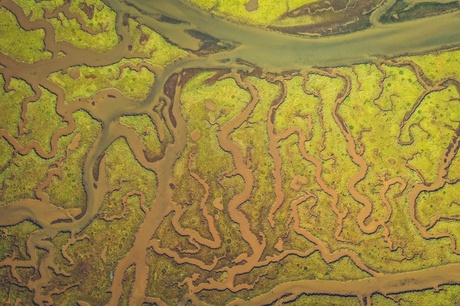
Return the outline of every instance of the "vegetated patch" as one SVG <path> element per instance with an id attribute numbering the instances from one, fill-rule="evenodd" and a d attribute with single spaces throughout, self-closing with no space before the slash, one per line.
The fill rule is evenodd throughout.
<path id="1" fill-rule="evenodd" d="M 404 21 L 421 18 L 427 17 L 435 15 L 442 14 L 458 10 L 460 9 L 460 4 L 458 1 L 454 1 L 447 3 L 440 3 L 430 2 L 418 3 L 412 6 L 402 0 L 397 0 L 395 4 L 382 16 L 380 21 L 384 23 L 402 22 Z"/>

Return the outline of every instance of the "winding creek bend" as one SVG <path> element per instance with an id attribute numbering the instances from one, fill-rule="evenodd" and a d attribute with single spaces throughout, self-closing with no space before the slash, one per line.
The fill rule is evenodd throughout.
<path id="1" fill-rule="evenodd" d="M 0 51 L 0 72 L 3 77 L 2 98 L 20 91 L 19 81 L 31 86 L 30 93 L 17 101 L 20 106 L 18 132 L 0 127 L 0 144 L 10 152 L 1 168 L 0 234 L 5 238 L 0 259 L 2 298 L 13 304 L 130 305 L 263 305 L 318 302 L 318 298 L 332 301 L 352 297 L 355 304 L 370 305 L 375 298 L 388 304 L 414 301 L 413 293 L 433 302 L 460 302 L 460 200 L 456 191 L 460 183 L 460 77 L 454 68 L 444 73 L 422 55 L 429 54 L 460 69 L 460 12 L 456 12 L 393 24 L 383 24 L 378 20 L 396 1 L 386 1 L 370 15 L 371 27 L 365 30 L 331 37 L 297 37 L 222 20 L 178 0 L 104 0 L 116 14 L 114 21 L 119 43 L 104 53 L 81 49 L 67 42 L 57 42 L 54 26 L 47 20 L 59 15 L 77 21 L 85 32 L 84 19 L 65 5 L 54 12 L 44 11 L 44 20 L 31 21 L 20 6 L 11 0 L 2 0 L 0 7 L 14 14 L 21 28 L 28 30 L 44 30 L 44 48 L 52 56 L 26 64 Z M 153 77 L 147 85 L 132 77 L 129 87 L 150 86 L 142 99 L 129 97 L 129 91 L 105 84 L 90 96 L 69 98 L 71 91 L 62 80 L 98 80 L 97 69 L 112 66 L 119 70 L 119 80 L 125 72 L 137 76 L 144 71 Z M 149 54 L 132 51 L 135 40 L 129 20 L 139 22 L 140 46 L 151 38 L 140 28 L 143 24 L 164 37 L 170 44 L 187 51 L 164 66 L 149 62 Z M 60 126 L 49 136 L 49 148 L 28 134 L 39 133 L 27 124 L 39 119 L 28 115 L 48 92 L 52 97 Z M 13 200 L 4 201 L 20 176 L 35 166 L 45 170 L 35 178 L 36 184 Z M 58 185 L 73 174 L 80 175 L 84 199 L 60 198 Z M 85 1 L 86 15 L 92 13 Z M 92 292 L 99 283 L 100 293 Z"/>

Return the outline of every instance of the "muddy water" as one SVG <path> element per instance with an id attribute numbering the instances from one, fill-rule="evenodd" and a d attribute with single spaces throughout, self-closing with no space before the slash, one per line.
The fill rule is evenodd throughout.
<path id="1" fill-rule="evenodd" d="M 156 81 L 150 93 L 143 103 L 137 104 L 123 97 L 115 90 L 109 89 L 95 96 L 96 108 L 90 108 L 76 103 L 66 109 L 67 119 L 77 108 L 84 108 L 103 123 L 103 130 L 87 155 L 84 167 L 84 183 L 87 194 L 87 204 L 83 211 L 70 211 L 57 208 L 46 200 L 19 201 L 0 208 L 0 225 L 12 225 L 29 218 L 43 229 L 29 239 L 30 249 L 41 248 L 54 249 L 45 241 L 60 232 L 69 231 L 73 234 L 81 232 L 96 216 L 109 189 L 104 180 L 106 176 L 104 152 L 117 137 L 125 137 L 139 162 L 146 168 L 156 171 L 158 181 L 158 192 L 150 211 L 145 211 L 145 222 L 139 227 L 133 247 L 117 266 L 111 287 L 112 297 L 109 304 L 116 305 L 122 295 L 123 278 L 128 267 L 135 265 L 136 275 L 129 305 L 141 305 L 146 300 L 145 295 L 149 275 L 148 266 L 146 262 L 147 250 L 152 245 L 151 238 L 166 216 L 176 209 L 172 203 L 173 166 L 186 147 L 186 123 L 181 114 L 179 97 L 182 86 L 180 76 L 176 78 L 174 95 L 168 96 L 163 93 L 165 84 L 176 74 L 188 68 L 231 68 L 249 70 L 253 66 L 276 72 L 286 70 L 302 70 L 314 66 L 326 67 L 359 63 L 380 58 L 381 54 L 389 57 L 410 53 L 424 52 L 460 44 L 460 15 L 456 13 L 393 25 L 383 25 L 377 22 L 383 9 L 377 10 L 372 19 L 374 26 L 367 30 L 336 37 L 314 38 L 299 38 L 227 22 L 213 17 L 176 0 L 147 1 L 133 0 L 122 2 L 107 0 L 108 4 L 121 16 L 126 13 L 161 33 L 170 41 L 184 48 L 196 50 L 200 47 L 200 41 L 189 34 L 187 30 L 198 30 L 236 47 L 228 51 L 201 57 L 191 56 L 173 63 L 162 71 L 158 71 Z M 455 265 L 408 274 L 400 274 L 380 276 L 369 271 L 374 277 L 346 285 L 336 282 L 313 282 L 309 281 L 283 284 L 271 293 L 256 299 L 255 303 L 267 303 L 279 298 L 287 292 L 292 294 L 309 292 L 345 295 L 367 296 L 375 292 L 388 293 L 427 289 L 450 283 L 459 283 L 459 266 Z M 1 63 L 9 72 L 11 77 L 22 77 L 32 85 L 40 84 L 58 95 L 58 107 L 63 108 L 65 94 L 57 87 L 46 80 L 48 74 L 80 64 L 80 58 L 85 58 L 85 64 L 92 66 L 106 65 L 118 62 L 127 49 L 128 41 L 124 39 L 116 48 L 103 56 L 84 51 L 77 53 L 67 45 L 49 41 L 46 46 L 54 46 L 56 50 L 64 50 L 67 56 L 63 58 L 53 57 L 53 64 L 43 61 L 31 66 L 20 64 L 1 57 Z M 233 220 L 242 230 L 242 236 L 254 252 L 241 267 L 231 271 L 233 275 L 245 273 L 257 264 L 265 247 L 265 240 L 259 241 L 258 237 L 250 231 L 248 219 L 237 209 L 249 196 L 252 188 L 252 174 L 238 147 L 228 137 L 249 115 L 258 99 L 257 93 L 240 79 L 239 84 L 251 93 L 253 99 L 245 111 L 219 133 L 219 140 L 222 148 L 232 153 L 236 168 L 248 183 L 242 193 L 232 201 L 228 212 Z M 161 97 L 172 111 L 161 114 L 174 139 L 174 143 L 167 147 L 164 158 L 155 163 L 149 163 L 141 153 L 136 139 L 124 133 L 117 120 L 123 114 L 148 113 Z M 43 278 L 30 286 L 36 291 L 35 303 L 44 304 L 49 299 L 39 296 L 42 286 L 48 284 L 50 277 L 48 270 L 53 267 L 54 251 L 49 253 L 44 264 L 39 265 L 37 255 L 32 253 L 30 261 L 34 266 L 39 266 Z M 29 23 L 18 9 L 15 13 L 23 27 L 29 29 L 36 27 L 44 28 L 48 34 L 54 30 L 47 24 Z M 339 255 L 329 253 L 327 247 L 317 242 L 318 249 L 325 258 L 335 261 Z M 223 290 L 234 284 L 228 282 L 204 284 L 210 289 Z M 174 24 L 157 21 L 162 14 L 182 22 Z M 124 37 L 128 35 L 119 18 L 117 31 Z M 110 96 L 114 96 L 118 103 L 116 108 L 110 101 Z M 69 124 L 69 130 L 63 131 L 61 136 L 73 129 L 75 125 Z M 297 210 L 293 208 L 293 219 L 298 220 Z M 23 153 L 31 148 L 21 148 L 16 151 Z M 362 224 L 369 213 L 365 210 L 362 219 Z M 57 149 L 57 136 L 51 145 Z M 220 241 L 217 236 L 211 244 Z M 11 261 L 11 267 L 20 265 Z M 245 66 L 238 61 L 250 64 Z M 417 198 L 414 194 L 411 203 Z"/>
<path id="2" fill-rule="evenodd" d="M 374 20 L 374 26 L 366 30 L 339 36 L 315 38 L 299 38 L 248 26 L 234 24 L 211 16 L 195 8 L 185 5 L 177 0 L 144 1 L 136 0 L 128 0 L 123 3 L 141 9 L 144 16 L 140 16 L 143 23 L 154 25 L 170 40 L 183 47 L 193 47 L 195 41 L 188 35 L 184 35 L 184 30 L 191 29 L 197 30 L 224 41 L 228 41 L 240 44 L 235 50 L 214 56 L 208 58 L 210 66 L 214 62 L 225 59 L 232 60 L 240 59 L 262 68 L 273 70 L 281 70 L 302 69 L 308 66 L 329 66 L 346 65 L 364 62 L 384 56 L 389 57 L 410 53 L 424 52 L 458 44 L 460 40 L 460 16 L 458 12 L 407 22 L 395 24 L 380 24 Z M 156 17 L 160 13 L 185 23 L 176 25 L 158 23 L 147 16 Z M 391 5 L 386 5 L 376 11 L 375 16 L 381 15 Z M 116 5 L 121 9 L 126 6 Z M 130 13 L 136 13 L 131 8 Z M 110 0 L 111 5 L 114 0 Z"/>

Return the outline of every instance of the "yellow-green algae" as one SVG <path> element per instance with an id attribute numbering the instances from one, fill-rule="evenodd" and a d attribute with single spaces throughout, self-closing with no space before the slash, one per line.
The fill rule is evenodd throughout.
<path id="1" fill-rule="evenodd" d="M 18 23 L 16 18 L 10 11 L 3 7 L 0 7 L 0 52 L 1 52 L 20 62 L 32 63 L 42 59 L 51 58 L 51 53 L 44 50 L 44 43 L 45 31 L 42 29 L 27 31 L 22 28 Z"/>
<path id="2" fill-rule="evenodd" d="M 230 139 L 238 143 L 242 151 L 251 159 L 251 163 L 254 176 L 254 186 L 251 195 L 250 200 L 241 205 L 241 210 L 247 214 L 251 222 L 251 229 L 255 232 L 263 228 L 268 229 L 269 225 L 262 221 L 268 217 L 269 205 L 275 202 L 275 195 L 272 187 L 274 183 L 272 172 L 274 167 L 270 156 L 268 152 L 269 148 L 269 142 L 266 123 L 265 123 L 271 103 L 266 103 L 258 102 L 250 117 L 249 122 L 245 122 L 236 130 L 231 134 Z M 259 97 L 260 101 L 275 101 L 278 97 L 280 93 L 280 86 L 255 77 L 249 77 L 245 80 L 255 87 L 259 93 Z M 268 235 L 266 238 L 269 246 L 273 246 L 276 242 L 277 235 Z"/>
<path id="3" fill-rule="evenodd" d="M 418 236 L 416 230 L 408 216 L 404 206 L 393 201 L 399 201 L 399 185 L 392 186 L 387 193 L 388 198 L 394 208 L 389 225 L 394 245 L 405 247 L 392 252 L 381 238 L 382 234 L 381 228 L 373 235 L 363 237 L 356 224 L 348 222 L 355 219 L 362 206 L 349 196 L 347 189 L 347 179 L 358 170 L 348 157 L 345 140 L 332 116 L 332 103 L 343 89 L 344 85 L 342 77 L 330 77 L 311 74 L 307 80 L 306 87 L 322 99 L 319 106 L 319 99 L 311 93 L 307 95 L 299 87 L 303 79 L 299 77 L 287 82 L 293 84 L 288 96 L 298 98 L 287 98 L 280 106 L 275 120 L 278 133 L 290 126 L 294 126 L 296 112 L 285 105 L 307 101 L 303 106 L 312 106 L 311 111 L 297 114 L 302 116 L 309 114 L 313 119 L 313 138 L 304 144 L 308 151 L 324 165 L 323 178 L 330 184 L 335 186 L 342 201 L 339 207 L 343 209 L 344 202 L 350 215 L 346 218 L 343 235 L 347 240 L 361 238 L 355 241 L 359 244 L 340 243 L 334 240 L 334 227 L 328 232 L 318 230 L 322 224 L 334 224 L 337 217 L 332 212 L 329 205 L 330 201 L 319 192 L 319 204 L 311 210 L 322 218 L 314 221 L 307 204 L 299 205 L 302 217 L 301 224 L 324 241 L 328 241 L 333 250 L 342 247 L 350 249 L 360 256 L 373 268 L 387 272 L 409 271 L 422 267 L 431 267 L 439 264 L 439 258 L 444 257 L 443 263 L 456 262 L 455 255 L 449 255 L 450 246 L 448 240 L 438 240 L 427 241 Z M 344 119 L 355 139 L 363 143 L 364 147 L 354 149 L 362 150 L 366 160 L 378 158 L 381 162 L 369 163 L 370 171 L 366 178 L 370 184 L 364 182 L 357 185 L 357 190 L 366 194 L 373 194 L 371 198 L 377 209 L 374 213 L 376 218 L 386 217 L 388 213 L 380 201 L 378 191 L 381 187 L 382 174 L 388 178 L 400 176 L 406 179 L 418 180 L 417 173 L 401 165 L 417 152 L 417 146 L 407 146 L 400 160 L 393 152 L 398 146 L 399 122 L 392 123 L 389 116 L 381 113 L 390 112 L 402 119 L 412 104 L 403 103 L 399 100 L 403 92 L 413 95 L 406 101 L 415 101 L 422 91 L 412 70 L 407 67 L 397 67 L 383 66 L 379 69 L 372 65 L 361 65 L 352 69 L 340 69 L 353 80 L 351 95 L 338 108 L 338 112 Z M 200 99 L 193 104 L 194 108 L 188 110 L 187 103 L 183 109 L 185 116 L 189 121 L 188 113 L 193 112 L 197 125 L 188 122 L 189 133 L 199 129 L 201 137 L 195 141 L 188 139 L 192 146 L 199 145 L 204 136 L 206 143 L 206 158 L 212 157 L 215 153 L 210 153 L 213 147 L 218 148 L 218 144 L 208 144 L 215 134 L 209 135 L 206 128 L 211 129 L 221 124 L 218 111 L 222 99 L 208 98 L 196 78 L 187 84 L 200 94 Z M 266 149 L 264 128 L 257 128 L 258 122 L 266 120 L 268 103 L 265 95 L 248 122 L 244 124 L 231 135 L 231 139 L 237 142 L 243 152 L 259 147 Z M 292 201 L 295 194 L 289 190 L 289 182 L 296 172 L 306 173 L 299 165 L 303 163 L 297 148 L 298 136 L 291 136 L 280 143 L 281 156 L 285 156 L 283 164 L 283 174 L 285 197 L 285 203 Z M 257 179 L 270 171 L 271 164 L 260 163 L 259 158 L 267 154 L 265 151 L 251 156 L 258 165 L 254 195 L 258 189 Z M 261 213 L 266 214 L 256 207 L 257 200 L 251 198 L 251 204 L 247 203 L 242 207 L 251 220 L 260 220 Z M 370 88 L 368 78 L 383 79 L 383 72 L 386 77 L 382 88 L 374 86 L 370 93 L 362 88 Z M 203 194 L 198 184 L 191 179 L 188 190 L 197 190 L 196 198 L 187 198 L 195 203 L 200 200 Z M 356 271 L 341 276 L 328 273 L 319 273 L 316 277 L 328 279 L 349 279 Z M 202 294 L 201 297 L 212 303 L 218 301 L 224 296 L 229 300 L 231 295 L 220 293 L 216 296 L 212 294 Z M 176 165 L 177 175 L 188 171 L 188 159 L 184 158 Z M 242 297 L 254 296 L 258 294 L 257 289 L 252 292 L 244 292 L 237 294 Z M 393 86 L 392 82 L 397 82 L 403 77 L 406 81 L 403 87 Z M 217 105 L 216 110 L 209 110 L 204 105 L 205 101 Z M 277 216 L 281 222 L 287 218 L 282 216 L 286 208 L 282 207 Z M 413 238 L 413 244 L 408 246 L 403 239 L 408 235 Z M 320 123 L 318 112 L 320 106 L 322 110 L 324 128 Z M 303 188 L 312 193 L 311 179 Z M 158 237 L 169 237 L 165 229 L 158 233 Z M 353 116 L 357 112 L 371 112 L 363 117 Z M 250 138 L 251 130 L 257 130 L 257 139 Z M 254 276 L 241 276 L 247 281 L 254 280 Z M 327 171 L 331 165 L 339 167 L 336 171 Z M 194 222 L 186 225 L 195 229 L 198 223 Z M 327 136 L 324 145 L 321 141 L 321 135 Z M 408 198 L 407 189 L 400 199 Z M 277 274 L 278 278 L 285 274 L 278 269 Z M 394 96 L 392 102 L 382 100 Z M 350 303 L 356 304 L 358 299 L 352 298 Z M 283 113 L 284 108 L 289 112 L 289 117 Z M 182 96 L 187 97 L 187 86 Z M 312 168 L 308 177 L 314 177 Z M 200 214 L 199 210 L 194 208 L 193 213 Z M 264 205 L 271 205 L 272 201 L 266 201 Z M 289 166 L 290 162 L 295 165 L 292 170 Z M 291 274 L 295 268 L 286 269 Z M 310 257 L 299 261 L 308 262 Z M 362 87 L 357 91 L 358 81 Z M 274 100 L 273 92 L 269 102 Z M 209 73 L 201 82 L 210 77 Z M 383 120 L 375 120 L 378 115 Z M 327 160 L 331 155 L 335 160 Z M 270 237 L 271 244 L 276 240 Z M 303 131 L 307 130 L 303 122 Z M 382 134 L 382 130 L 391 132 Z M 306 247 L 305 241 L 300 246 Z M 252 222 L 255 228 L 258 223 Z M 331 86 L 331 81 L 337 85 Z M 254 77 L 251 82 L 256 82 Z"/>
<path id="4" fill-rule="evenodd" d="M 152 159 L 161 157 L 162 153 L 164 149 L 164 145 L 160 142 L 156 126 L 153 123 L 150 117 L 146 115 L 138 115 L 134 116 L 123 116 L 119 119 L 121 124 L 126 126 L 132 128 L 146 147 L 145 155 Z"/>
<path id="5" fill-rule="evenodd" d="M 450 180 L 454 180 L 455 178 L 460 176 L 460 154 L 457 154 L 449 168 L 448 177 Z"/>
<path id="6" fill-rule="evenodd" d="M 132 51 L 147 55 L 146 62 L 163 67 L 177 59 L 186 56 L 187 52 L 169 43 L 160 35 L 151 29 L 138 23 L 132 19 L 129 19 L 129 32 L 133 40 Z"/>
<path id="7" fill-rule="evenodd" d="M 103 10 L 93 9 L 99 16 L 95 20 L 99 21 L 91 23 L 86 23 L 98 31 L 94 34 L 83 30 L 80 23 L 75 18 L 69 19 L 62 13 L 59 13 L 58 17 L 49 19 L 49 21 L 55 29 L 55 37 L 56 41 L 66 41 L 78 48 L 94 50 L 101 52 L 106 51 L 114 47 L 120 42 L 116 31 L 115 24 L 116 13 L 112 11 L 109 7 L 104 5 L 101 1 L 96 1 L 103 6 Z M 73 7 L 73 10 L 84 18 L 85 14 L 79 9 Z M 75 6 L 77 5 L 77 1 L 73 1 Z"/>
<path id="8" fill-rule="evenodd" d="M 72 134 L 60 138 L 58 144 L 62 151 L 67 150 L 63 158 L 59 163 L 60 175 L 53 178 L 45 191 L 50 196 L 50 202 L 57 206 L 65 208 L 71 208 L 82 207 L 86 199 L 86 194 L 83 187 L 83 166 L 86 155 L 96 137 L 100 133 L 101 129 L 100 123 L 95 120 L 84 111 L 78 111 L 73 114 L 76 124 L 76 128 Z M 78 141 L 77 147 L 72 150 L 68 150 L 70 143 Z"/>
<path id="9" fill-rule="evenodd" d="M 433 53 L 429 53 L 425 55 L 421 55 L 410 57 L 408 58 L 419 66 L 424 73 L 424 75 L 428 77 L 431 82 L 437 82 L 444 79 L 452 77 L 458 79 L 460 76 L 460 71 L 457 69 L 460 65 L 460 50 L 450 50 L 446 51 L 441 51 Z"/>
<path id="10" fill-rule="evenodd" d="M 52 12 L 57 8 L 62 6 L 65 2 L 64 0 L 42 1 L 38 2 L 34 0 L 12 0 L 20 5 L 24 12 L 25 16 L 30 16 L 30 20 L 33 21 L 44 18 L 44 12 L 47 11 Z"/>
<path id="11" fill-rule="evenodd" d="M 122 210 L 122 203 L 121 199 L 130 191 L 135 191 L 143 195 L 146 203 L 150 204 L 154 199 L 156 192 L 156 176 L 154 172 L 144 168 L 137 162 L 124 139 L 120 138 L 110 146 L 106 152 L 107 156 L 106 169 L 108 173 L 107 184 L 113 188 L 113 191 L 107 194 L 105 205 L 101 211 L 102 215 L 109 217 L 116 214 Z M 138 214 L 135 218 L 141 218 Z M 132 197 L 139 197 L 137 194 Z"/>
<path id="12" fill-rule="evenodd" d="M 356 306 L 360 305 L 359 300 L 355 297 L 342 297 L 327 295 L 301 295 L 298 299 L 294 301 L 291 305 L 296 306 L 308 305 L 327 306 Z"/>
<path id="13" fill-rule="evenodd" d="M 5 169 L 8 165 L 14 152 L 14 150 L 12 146 L 3 138 L 0 141 L 0 152 L 2 152 L 2 154 L 0 154 L 0 169 Z M 0 193 L 0 198 L 2 197 L 3 191 L 1 195 Z"/>
<path id="14" fill-rule="evenodd" d="M 68 295 L 61 295 L 56 298 L 56 303 L 66 303 L 77 300 L 82 300 L 92 304 L 106 304 L 111 295 L 106 291 L 110 288 L 112 274 L 118 261 L 126 255 L 134 240 L 132 233 L 136 231 L 144 215 L 141 209 L 142 193 L 146 202 L 152 201 L 155 194 L 155 174 L 141 167 L 134 158 L 125 141 L 120 138 L 109 147 L 106 154 L 107 183 L 115 189 L 105 197 L 100 214 L 78 237 L 78 241 L 68 248 L 67 254 L 73 259 L 74 263 L 70 265 L 64 258 L 60 257 L 59 262 L 72 276 L 65 282 L 78 282 L 83 276 L 86 281 L 76 291 L 70 290 Z M 66 242 L 65 238 L 59 241 L 55 239 L 56 246 L 59 247 Z M 139 194 L 128 194 L 132 190 L 137 190 Z M 113 216 L 118 215 L 111 221 L 107 220 Z M 96 286 L 100 290 L 93 290 Z"/>
<path id="15" fill-rule="evenodd" d="M 231 173 L 233 167 L 233 161 L 230 154 L 221 150 L 216 134 L 218 127 L 224 125 L 231 120 L 244 109 L 250 98 L 247 92 L 237 86 L 233 79 L 228 78 L 209 86 L 202 83 L 213 75 L 210 73 L 202 73 L 191 80 L 184 88 L 181 96 L 182 110 L 184 117 L 187 122 L 187 131 L 188 135 L 195 131 L 199 131 L 201 136 L 195 141 L 193 146 L 188 146 L 182 155 L 182 157 L 175 166 L 175 177 L 182 179 L 178 183 L 179 189 L 177 195 L 185 194 L 188 188 L 181 181 L 188 181 L 196 185 L 195 181 L 192 177 L 181 175 L 188 172 L 189 156 L 193 147 L 195 153 L 193 166 L 197 174 L 210 184 L 211 201 L 220 196 L 223 197 L 222 203 L 227 203 L 235 193 L 228 193 L 219 186 L 215 179 Z M 192 214 L 187 214 L 183 221 L 185 226 L 195 221 L 191 220 Z M 205 105 L 206 101 L 215 104 L 216 109 L 214 112 L 207 109 Z M 220 98 L 216 99 L 214 94 L 216 91 L 221 93 Z M 238 178 L 232 177 L 232 181 L 238 182 Z M 189 199 L 184 200 L 190 204 Z M 202 188 L 200 185 L 195 188 Z M 198 207 L 199 200 L 196 202 Z"/>
<path id="16" fill-rule="evenodd" d="M 53 163 L 55 159 L 44 159 L 37 155 L 33 149 L 25 156 L 19 154 L 14 156 L 8 166 L 0 174 L 0 180 L 2 183 L 2 192 L 3 192 L 0 204 L 2 206 L 6 205 L 11 202 L 23 199 L 35 198 L 35 193 L 37 188 L 46 177 L 46 173 Z"/>
<path id="17" fill-rule="evenodd" d="M 63 121 L 61 116 L 56 113 L 56 97 L 53 93 L 40 86 L 41 94 L 38 100 L 26 104 L 27 110 L 23 119 L 21 118 L 24 106 L 23 100 L 34 95 L 29 85 L 25 82 L 18 79 L 12 78 L 9 87 L 9 91 L 5 93 L 3 85 L 0 90 L 0 97 L 2 97 L 2 106 L 6 111 L 0 115 L 2 119 L 0 122 L 0 129 L 6 129 L 11 136 L 16 137 L 20 145 L 24 146 L 31 141 L 37 141 L 40 146 L 44 151 L 48 152 L 52 149 L 50 142 L 53 135 L 58 130 L 67 125 Z M 24 127 L 24 132 L 20 134 L 19 125 Z M 1 86 L 4 82 L 0 82 Z"/>
<path id="18" fill-rule="evenodd" d="M 83 20 L 85 25 L 92 29 L 94 31 L 99 32 L 97 31 L 107 32 L 107 36 L 114 37 L 116 36 L 115 25 L 115 19 L 116 13 L 108 6 L 101 0 L 75 0 L 70 2 L 69 9 L 70 12 L 81 16 Z M 84 9 L 85 7 L 89 10 L 87 14 Z"/>
<path id="19" fill-rule="evenodd" d="M 141 68 L 139 72 L 127 67 L 121 67 L 126 63 L 130 63 L 127 60 L 123 60 L 118 63 L 112 65 L 97 67 L 79 66 L 69 68 L 67 72 L 58 71 L 50 75 L 50 80 L 62 87 L 66 92 L 66 102 L 80 98 L 90 98 L 104 88 L 115 88 L 119 90 L 128 97 L 134 100 L 141 100 L 148 94 L 150 86 L 152 85 L 155 77 L 153 73 L 146 68 Z M 71 77 L 72 72 L 78 75 L 76 78 Z"/>
<path id="20" fill-rule="evenodd" d="M 452 285 L 447 285 L 437 290 L 426 290 L 419 292 L 411 292 L 400 294 L 392 296 L 399 301 L 399 305 L 409 306 L 410 305 L 436 305 L 445 306 L 454 305 L 458 304 L 460 293 L 460 286 Z M 392 305 L 390 301 L 390 303 L 384 304 L 376 303 L 376 305 Z"/>
<path id="21" fill-rule="evenodd" d="M 259 25 L 269 25 L 277 20 L 282 15 L 303 5 L 315 2 L 315 0 L 298 0 L 276 1 L 271 2 L 269 1 L 258 1 L 257 9 L 253 10 L 247 10 L 246 7 L 247 0 L 230 1 L 218 0 L 188 0 L 203 9 L 222 17 L 227 18 L 235 22 Z"/>
<path id="22" fill-rule="evenodd" d="M 15 78 L 11 78 L 9 85 L 8 91 L 6 93 L 4 87 L 5 82 L 3 77 L 0 77 L 0 104 L 3 111 L 0 114 L 0 129 L 5 129 L 11 135 L 16 137 L 19 136 L 19 130 L 18 126 L 22 121 L 21 117 L 23 101 L 25 98 L 33 95 L 33 92 L 29 84 L 24 81 L 20 79 Z"/>
<path id="23" fill-rule="evenodd" d="M 33 294 L 26 288 L 17 285 L 13 283 L 10 282 L 6 284 L 1 287 L 0 292 L 0 299 L 3 301 L 14 301 L 18 300 L 19 301 L 31 301 L 33 297 Z M 8 268 L 4 267 L 0 268 L 0 277 L 2 278 L 9 277 L 9 275 Z"/>
<path id="24" fill-rule="evenodd" d="M 38 100 L 27 105 L 27 111 L 26 115 L 27 123 L 25 126 L 26 134 L 20 136 L 19 141 L 23 146 L 28 142 L 34 140 L 38 142 L 43 149 L 48 153 L 51 149 L 51 139 L 54 133 L 55 133 L 61 128 L 65 127 L 68 123 L 63 122 L 62 117 L 56 113 L 57 97 L 46 89 L 41 88 L 42 92 L 41 96 Z"/>
<path id="25" fill-rule="evenodd" d="M 0 234 L 2 238 L 0 241 L 0 260 L 3 260 L 14 255 L 16 256 L 16 258 L 21 260 L 28 259 L 29 257 L 27 249 L 26 242 L 28 238 L 31 234 L 39 229 L 39 227 L 33 223 L 29 221 L 25 221 L 15 225 L 10 226 L 6 229 L 2 229 Z"/>

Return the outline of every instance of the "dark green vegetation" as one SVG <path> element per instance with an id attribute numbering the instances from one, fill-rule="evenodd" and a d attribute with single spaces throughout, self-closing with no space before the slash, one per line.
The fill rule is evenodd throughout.
<path id="1" fill-rule="evenodd" d="M 403 0 L 397 0 L 392 7 L 388 10 L 384 16 L 382 16 L 381 21 L 386 23 L 395 22 L 400 22 L 429 16 L 448 12 L 453 11 L 460 9 L 460 4 L 458 1 L 444 2 L 446 3 L 422 2 L 418 3 L 415 1 L 409 1 L 409 4 Z"/>

